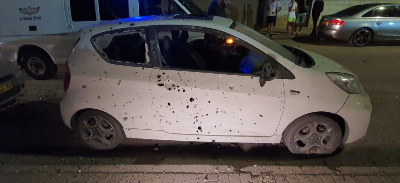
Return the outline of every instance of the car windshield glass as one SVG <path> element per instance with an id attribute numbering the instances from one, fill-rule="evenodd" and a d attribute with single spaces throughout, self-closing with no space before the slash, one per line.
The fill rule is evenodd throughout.
<path id="1" fill-rule="evenodd" d="M 349 8 L 343 10 L 336 13 L 335 14 L 335 15 L 346 16 L 351 16 L 356 14 L 368 8 L 370 8 L 376 5 L 372 4 L 361 4 L 363 5 L 359 5 L 353 6 Z"/>
<path id="2" fill-rule="evenodd" d="M 187 8 L 189 12 L 193 15 L 204 15 L 204 12 L 193 2 L 191 1 L 193 0 L 178 0 L 184 7 L 185 5 L 186 10 Z"/>
<path id="3" fill-rule="evenodd" d="M 239 23 L 234 21 L 231 27 L 233 29 L 257 41 L 275 52 L 287 59 L 295 64 L 299 63 L 298 62 L 298 58 L 291 52 L 286 49 L 280 45 L 271 40 L 265 36 L 250 28 Z"/>

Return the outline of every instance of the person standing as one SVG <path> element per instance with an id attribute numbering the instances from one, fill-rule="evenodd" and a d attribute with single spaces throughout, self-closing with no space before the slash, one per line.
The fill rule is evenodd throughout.
<path id="1" fill-rule="evenodd" d="M 272 37 L 272 26 L 276 24 L 277 14 L 279 12 L 282 10 L 281 4 L 276 0 L 269 0 L 271 1 L 267 3 L 267 18 L 266 16 L 267 30 L 268 31 L 266 35 L 267 36 Z"/>
<path id="2" fill-rule="evenodd" d="M 208 11 L 207 10 L 207 15 L 210 15 L 223 17 L 227 18 L 227 14 L 225 10 L 226 7 L 230 5 L 230 0 L 214 0 L 210 5 Z"/>
<path id="3" fill-rule="evenodd" d="M 288 5 L 289 17 L 288 15 L 287 29 L 286 27 L 287 33 L 288 38 L 289 36 L 289 26 L 291 26 L 292 30 L 292 36 L 294 36 L 295 32 L 296 13 L 297 9 L 298 9 L 297 4 L 295 1 L 296 0 L 291 0 Z"/>
<path id="4" fill-rule="evenodd" d="M 296 20 L 295 31 L 297 35 L 300 35 L 300 33 L 302 29 L 304 22 L 307 16 L 307 10 L 308 6 L 306 4 L 306 0 L 299 0 L 298 9 L 299 10 L 298 13 Z M 298 33 L 297 31 L 297 27 L 299 27 Z"/>
<path id="5" fill-rule="evenodd" d="M 322 0 L 316 0 L 314 3 L 313 9 L 312 10 L 313 26 L 313 30 L 311 34 L 311 36 L 313 36 L 317 35 L 317 28 L 318 20 L 320 16 L 321 12 L 323 12 L 324 8 L 324 1 Z"/>

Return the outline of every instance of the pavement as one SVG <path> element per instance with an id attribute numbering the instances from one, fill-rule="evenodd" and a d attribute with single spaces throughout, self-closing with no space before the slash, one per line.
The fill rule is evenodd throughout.
<path id="1" fill-rule="evenodd" d="M 399 138 L 400 120 L 400 71 L 400 55 L 398 42 L 378 43 L 362 48 L 351 47 L 347 42 L 322 39 L 318 37 L 301 36 L 289 39 L 285 35 L 271 38 L 278 43 L 313 51 L 336 61 L 354 72 L 360 79 L 365 90 L 370 94 L 373 107 L 372 120 L 366 137 L 357 142 L 347 145 L 341 153 L 333 156 L 300 156 L 291 154 L 282 144 L 234 144 L 160 141 L 154 140 L 127 139 L 118 147 L 111 151 L 94 151 L 85 147 L 74 132 L 65 126 L 61 118 L 58 104 L 63 95 L 63 70 L 62 66 L 54 79 L 44 81 L 28 80 L 26 84 L 28 92 L 18 100 L 16 105 L 0 113 L 0 182 L 158 182 L 298 182 L 399 182 L 400 170 L 400 143 Z"/>
<path id="2" fill-rule="evenodd" d="M 256 165 L 238 170 L 230 166 L 190 165 L 110 165 L 76 166 L 67 165 L 59 166 L 46 166 L 25 165 L 21 166 L 6 166 L 2 168 L 0 182 L 96 182 L 103 183 L 107 182 L 111 183 L 118 182 L 140 182 L 144 183 L 149 182 L 180 182 L 184 183 L 189 182 L 213 182 L 242 183 L 275 182 L 279 183 L 306 182 L 352 182 L 373 183 L 382 182 L 386 183 L 393 182 L 400 182 L 400 168 L 396 168 L 348 167 L 342 167 L 335 170 L 331 170 L 326 167 L 308 167 L 286 166 L 256 166 Z"/>

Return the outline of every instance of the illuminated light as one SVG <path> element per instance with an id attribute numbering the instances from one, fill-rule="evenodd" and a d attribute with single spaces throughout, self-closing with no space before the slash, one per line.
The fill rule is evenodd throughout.
<path id="1" fill-rule="evenodd" d="M 344 25 L 345 22 L 342 20 L 332 20 L 329 22 L 333 25 Z"/>
<path id="2" fill-rule="evenodd" d="M 380 10 L 386 9 L 383 7 L 379 7 L 379 11 Z"/>
<path id="3" fill-rule="evenodd" d="M 230 38 L 226 40 L 226 43 L 229 44 L 233 44 L 234 42 L 235 41 L 231 38 Z"/>
<path id="4" fill-rule="evenodd" d="M 388 24 L 393 25 L 395 23 L 390 23 Z"/>

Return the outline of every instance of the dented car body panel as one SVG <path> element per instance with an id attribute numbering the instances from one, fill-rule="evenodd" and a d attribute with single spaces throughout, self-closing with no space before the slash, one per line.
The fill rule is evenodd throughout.
<path id="1" fill-rule="evenodd" d="M 344 140 L 345 144 L 365 135 L 369 122 L 370 110 L 363 111 L 362 121 L 355 122 L 355 117 L 351 114 L 352 108 L 358 107 L 351 104 L 363 98 L 347 99 L 354 97 L 337 86 L 326 76 L 326 72 L 343 72 L 352 75 L 350 71 L 324 57 L 308 52 L 315 60 L 315 65 L 310 68 L 306 68 L 298 66 L 279 50 L 271 48 L 248 36 L 231 28 L 232 20 L 216 17 L 209 19 L 196 19 L 178 18 L 171 16 L 162 18 L 152 17 L 142 20 L 126 19 L 111 23 L 89 27 L 85 29 L 71 56 L 68 65 L 71 71 L 71 81 L 68 89 L 61 103 L 61 109 L 63 120 L 67 126 L 72 127 L 79 111 L 90 109 L 100 110 L 112 116 L 120 122 L 124 129 L 126 137 L 131 138 L 209 142 L 213 141 L 222 142 L 255 143 L 280 143 L 285 128 L 295 120 L 304 115 L 319 112 L 338 114 L 347 122 L 356 123 L 348 126 L 352 128 L 350 132 L 347 128 L 345 133 L 354 133 Z M 270 57 L 271 61 L 293 76 L 283 79 L 273 78 L 266 81 L 265 85 L 260 84 L 260 76 L 256 74 L 232 73 L 180 68 L 166 67 L 166 57 L 161 54 L 168 41 L 164 42 L 155 33 L 161 30 L 158 26 L 166 26 L 181 27 L 187 30 L 187 26 L 191 26 L 194 30 L 198 27 L 213 29 L 241 40 L 247 44 Z M 141 63 L 131 63 L 115 60 L 102 45 L 100 38 L 114 33 L 135 36 L 146 35 L 139 39 L 145 44 L 146 59 Z M 364 96 L 366 105 L 370 104 L 368 95 L 364 92 Z M 357 123 L 364 123 L 362 130 L 356 130 Z M 106 44 L 112 44 L 112 40 L 108 40 Z"/>
<path id="2" fill-rule="evenodd" d="M 283 92 L 283 81 L 279 79 L 268 82 L 265 87 L 260 87 L 258 79 L 251 76 L 230 75 L 214 73 L 167 70 L 154 70 L 152 80 L 153 86 L 149 92 L 154 96 L 153 102 L 154 108 L 157 112 L 155 117 L 157 123 L 161 121 L 162 129 L 169 133 L 182 134 L 202 135 L 243 136 L 272 136 L 274 133 L 283 110 L 284 99 Z M 159 79 L 166 84 L 165 87 L 161 87 L 156 84 Z"/>

